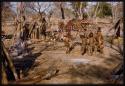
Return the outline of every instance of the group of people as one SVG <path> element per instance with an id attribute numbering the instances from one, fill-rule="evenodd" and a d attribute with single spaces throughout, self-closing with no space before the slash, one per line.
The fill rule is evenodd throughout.
<path id="1" fill-rule="evenodd" d="M 46 38 L 46 33 L 47 23 L 45 18 L 43 16 L 42 18 L 40 17 L 37 19 L 35 19 L 33 18 L 30 25 L 29 21 L 28 23 L 28 19 L 26 19 L 26 16 L 22 16 L 21 18 L 16 19 L 15 24 L 16 27 L 16 31 L 15 35 L 18 33 L 21 35 L 22 39 L 26 40 L 30 38 L 33 39 L 40 39 L 42 35 L 44 38 L 45 40 Z"/>
<path id="2" fill-rule="evenodd" d="M 45 18 L 43 17 L 44 18 L 40 18 L 37 20 L 33 20 L 30 28 L 31 33 L 30 34 L 30 38 L 37 39 L 41 39 L 43 36 L 44 41 L 46 39 L 46 35 L 47 23 Z"/>
<path id="3" fill-rule="evenodd" d="M 81 47 L 81 54 L 84 55 L 85 53 L 89 53 L 87 54 L 92 55 L 94 53 L 98 52 L 103 53 L 104 43 L 104 41 L 103 36 L 101 32 L 101 28 L 99 26 L 98 29 L 95 31 L 86 29 L 82 29 L 84 30 L 79 32 L 79 36 L 81 41 L 81 43 L 75 42 L 72 43 L 70 39 L 72 38 L 68 36 L 68 33 L 65 37 L 64 43 L 67 48 L 66 51 L 66 53 L 70 53 L 75 46 L 79 44 Z"/>
<path id="4" fill-rule="evenodd" d="M 13 37 L 13 41 L 12 39 L 13 42 L 10 48 L 9 49 L 10 55 L 15 58 L 23 58 L 26 54 L 27 56 L 29 52 L 28 47 L 29 32 L 28 24 L 26 20 L 26 17 L 24 16 L 20 17 L 22 18 L 16 19 L 15 23 L 16 29 L 16 30 Z"/>
<path id="5" fill-rule="evenodd" d="M 13 43 L 11 47 L 10 46 L 10 51 L 12 55 L 13 56 L 17 56 L 15 57 L 19 56 L 20 53 L 25 53 L 27 50 L 27 46 L 30 38 L 32 38 L 32 36 L 36 35 L 35 37 L 37 38 L 37 36 L 39 33 L 43 34 L 46 39 L 46 27 L 44 23 L 46 23 L 46 20 L 44 18 L 41 20 L 33 22 L 35 21 L 31 21 L 34 23 L 30 25 L 27 21 L 26 16 L 21 16 L 21 18 L 16 19 L 15 23 L 16 29 L 15 34 L 14 32 Z M 38 29 L 42 29 L 40 30 L 38 32 Z"/>
<path id="6" fill-rule="evenodd" d="M 101 53 L 103 53 L 104 43 L 103 37 L 101 32 L 101 28 L 99 26 L 97 30 L 95 33 L 93 31 L 89 31 L 91 32 L 87 35 L 86 33 L 87 31 L 85 28 L 84 33 L 83 35 L 79 35 L 82 37 L 80 37 L 82 41 L 81 50 L 82 51 L 82 55 L 86 53 L 84 52 L 88 51 L 89 54 L 92 55 L 94 51 L 96 53 L 98 51 Z"/>
<path id="7" fill-rule="evenodd" d="M 87 53 L 91 55 L 95 52 L 96 53 L 97 51 L 101 53 L 103 53 L 104 44 L 103 41 L 103 37 L 101 32 L 101 28 L 99 26 L 98 29 L 96 31 L 87 29 L 84 28 L 82 31 L 79 31 L 79 36 L 81 41 L 80 46 L 81 44 L 81 53 L 83 56 L 86 52 Z M 24 35 L 20 36 L 23 41 L 24 41 L 25 39 L 26 41 L 29 36 L 31 37 L 35 35 L 39 35 L 40 34 L 44 36 L 44 38 L 45 40 L 47 35 L 46 28 L 47 30 L 47 25 L 46 25 L 47 23 L 45 19 L 46 18 L 41 19 L 40 18 L 38 22 L 34 21 L 36 22 L 33 22 L 32 27 L 31 26 L 29 31 L 27 24 L 25 22 L 25 17 L 23 17 L 23 22 L 24 20 L 23 24 L 24 22 L 22 29 L 23 27 L 23 34 Z M 66 53 L 70 53 L 74 47 L 78 44 L 74 42 L 75 43 L 70 43 L 70 39 L 72 39 L 71 32 L 72 29 L 70 29 L 72 27 L 67 27 L 68 28 L 67 30 L 66 27 L 64 28 L 62 28 L 62 27 L 66 26 L 64 25 L 58 29 L 65 29 L 62 31 L 57 33 L 59 34 L 65 32 L 66 32 L 66 35 L 64 35 L 64 40 L 63 40 L 65 45 L 67 49 L 66 48 Z M 72 26 L 71 24 L 70 26 Z"/>

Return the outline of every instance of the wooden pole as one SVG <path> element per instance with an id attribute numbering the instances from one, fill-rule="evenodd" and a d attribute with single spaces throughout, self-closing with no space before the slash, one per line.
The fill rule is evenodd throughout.
<path id="1" fill-rule="evenodd" d="M 6 72 L 4 67 L 2 62 L 2 84 L 8 84 L 8 83 Z"/>
<path id="2" fill-rule="evenodd" d="M 2 41 L 2 45 L 3 51 L 5 54 L 6 55 L 5 58 L 9 66 L 13 73 L 16 80 L 18 79 L 15 68 L 11 59 L 12 58 L 9 54 L 6 48 L 5 47 L 4 43 Z"/>

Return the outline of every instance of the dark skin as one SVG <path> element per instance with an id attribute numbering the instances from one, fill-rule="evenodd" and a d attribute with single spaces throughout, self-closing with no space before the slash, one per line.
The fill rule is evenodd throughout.
<path id="1" fill-rule="evenodd" d="M 41 32 L 44 37 L 45 40 L 46 38 L 46 21 L 44 17 L 42 21 L 43 23 L 42 31 Z"/>
<path id="2" fill-rule="evenodd" d="M 104 49 L 103 41 L 104 43 L 103 39 L 104 39 L 101 32 L 101 31 L 100 27 L 97 32 L 97 36 L 96 37 L 98 50 L 100 53 L 103 53 L 103 47 Z"/>
<path id="3" fill-rule="evenodd" d="M 86 31 L 88 30 L 84 29 L 82 36 L 81 34 L 80 37 L 82 41 L 81 50 L 82 53 L 80 54 L 84 55 L 86 53 L 87 49 L 87 36 Z"/>
<path id="4" fill-rule="evenodd" d="M 92 55 L 94 51 L 94 41 L 95 43 L 94 34 L 91 32 L 90 31 L 89 37 L 89 41 L 88 50 L 90 55 Z"/>
<path id="5" fill-rule="evenodd" d="M 64 44 L 66 48 L 66 54 L 70 53 L 70 42 L 69 44 L 70 41 L 68 37 L 66 36 L 65 35 Z"/>

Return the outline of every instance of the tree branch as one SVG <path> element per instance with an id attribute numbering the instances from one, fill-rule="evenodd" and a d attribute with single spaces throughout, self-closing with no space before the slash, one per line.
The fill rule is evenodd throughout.
<path id="1" fill-rule="evenodd" d="M 49 6 L 42 11 L 43 12 L 48 9 L 51 5 L 50 3 Z"/>

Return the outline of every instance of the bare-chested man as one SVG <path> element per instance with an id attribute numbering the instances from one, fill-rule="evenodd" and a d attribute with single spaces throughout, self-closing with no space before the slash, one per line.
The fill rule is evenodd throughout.
<path id="1" fill-rule="evenodd" d="M 104 40 L 103 36 L 101 32 L 101 28 L 99 26 L 98 28 L 95 39 L 96 39 L 96 50 L 100 52 L 101 53 L 103 53 L 104 44 Z"/>
<path id="2" fill-rule="evenodd" d="M 84 31 L 80 33 L 80 37 L 82 41 L 81 50 L 81 54 L 84 55 L 86 53 L 87 49 L 87 29 L 84 29 Z"/>
<path id="3" fill-rule="evenodd" d="M 94 46 L 95 41 L 94 36 L 92 31 L 90 31 L 88 38 L 88 52 L 91 56 L 92 54 L 93 56 L 94 48 L 95 44 Z"/>

